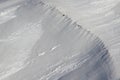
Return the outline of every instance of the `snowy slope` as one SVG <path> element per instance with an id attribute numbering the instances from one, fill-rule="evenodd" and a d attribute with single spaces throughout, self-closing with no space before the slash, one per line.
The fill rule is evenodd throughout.
<path id="1" fill-rule="evenodd" d="M 41 2 L 40 0 L 27 0 L 21 1 L 14 0 L 10 1 L 2 1 L 0 4 L 2 7 L 0 11 L 0 80 L 111 80 L 119 78 L 119 74 L 113 74 L 114 70 L 119 73 L 118 67 L 115 65 L 118 64 L 119 66 L 118 59 L 116 62 L 115 60 L 120 58 L 118 54 L 119 52 L 119 28 L 117 22 L 119 23 L 119 17 L 112 14 L 108 15 L 108 18 L 104 18 L 104 14 L 106 14 L 103 9 L 100 16 L 100 12 L 96 13 L 99 7 L 86 6 L 90 3 L 95 1 L 90 0 L 88 3 L 88 0 L 80 1 L 64 0 L 66 1 L 54 0 L 45 1 Z M 116 0 L 116 4 L 114 1 L 110 3 L 113 3 L 116 5 L 119 2 Z M 114 26 L 108 27 L 104 25 L 112 25 Z M 109 1 L 104 4 L 106 5 L 109 4 Z M 117 17 L 114 22 L 113 17 Z M 110 23 L 106 24 L 105 23 L 110 20 Z M 114 61 L 114 68 L 112 62 Z M 94 5 L 98 3 L 93 3 Z M 118 55 L 116 57 L 114 54 Z M 54 8 L 50 6 L 56 7 Z M 116 31 L 109 31 L 114 30 Z M 111 60 L 112 57 L 112 61 Z"/>

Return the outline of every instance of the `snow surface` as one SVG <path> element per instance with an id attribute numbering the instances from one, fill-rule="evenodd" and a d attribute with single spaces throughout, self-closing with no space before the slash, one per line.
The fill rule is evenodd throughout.
<path id="1" fill-rule="evenodd" d="M 120 71 L 119 67 L 120 63 L 119 61 L 120 55 L 119 56 L 120 50 L 119 43 L 120 39 L 119 38 L 120 30 L 119 23 L 120 19 L 119 18 L 120 14 L 119 9 L 119 0 L 63 0 L 65 1 L 59 0 L 19 0 L 6 0 L 0 2 L 0 60 L 0 80 L 115 80 L 119 79 L 120 75 Z"/>

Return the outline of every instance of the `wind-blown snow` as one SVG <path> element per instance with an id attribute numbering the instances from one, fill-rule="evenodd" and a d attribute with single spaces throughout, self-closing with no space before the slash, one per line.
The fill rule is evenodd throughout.
<path id="1" fill-rule="evenodd" d="M 119 59 L 120 61 L 120 26 L 120 8 L 119 10 L 120 4 L 120 0 L 63 0 L 65 1 L 59 0 L 42 0 L 46 3 L 50 5 L 54 6 L 58 9 L 63 13 L 69 16 L 73 20 L 79 24 L 84 28 L 90 31 L 99 37 L 105 44 L 108 48 L 108 52 L 109 51 L 111 56 L 113 60 L 114 66 L 116 70 L 115 73 L 117 78 L 119 78 L 120 76 L 120 67 L 119 69 L 120 64 Z"/>
<path id="2" fill-rule="evenodd" d="M 73 21 L 65 15 L 60 12 L 56 9 L 50 6 L 47 2 L 43 3 L 42 1 L 36 0 L 25 0 L 19 2 L 14 5 L 4 6 L 2 1 L 1 5 L 5 8 L 0 12 L 0 68 L 0 80 L 111 80 L 115 79 L 115 78 L 112 72 L 114 71 L 111 60 L 111 57 L 109 53 L 109 45 L 105 42 L 105 46 L 104 44 L 101 40 L 102 38 L 100 39 L 90 32 L 85 29 L 87 26 L 82 24 L 84 21 L 81 21 L 81 22 L 82 27 L 76 23 L 74 18 L 71 18 L 75 21 Z M 85 22 L 89 24 L 89 21 L 85 21 L 88 20 L 84 18 Z M 85 1 L 81 2 L 81 6 L 84 2 Z M 72 14 L 72 8 L 71 10 L 70 14 L 71 12 Z M 70 3 L 74 3 L 72 2 L 67 2 Z M 93 25 L 92 23 L 90 26 Z M 63 9 L 65 9 L 64 6 Z M 105 39 L 103 38 L 104 41 Z"/>

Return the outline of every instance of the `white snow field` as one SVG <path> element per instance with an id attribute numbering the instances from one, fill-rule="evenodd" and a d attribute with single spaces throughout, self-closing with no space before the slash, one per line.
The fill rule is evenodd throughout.
<path id="1" fill-rule="evenodd" d="M 120 76 L 120 67 L 119 69 L 120 63 L 119 61 L 120 57 L 119 37 L 120 31 L 120 23 L 119 15 L 120 17 L 119 4 L 119 0 L 62 0 L 0 0 L 0 80 L 119 80 Z"/>
<path id="2" fill-rule="evenodd" d="M 116 78 L 119 79 L 120 77 L 120 45 L 120 0 L 63 0 L 41 0 L 48 4 L 54 6 L 58 9 L 63 13 L 67 15 L 73 20 L 79 24 L 84 28 L 98 36 L 105 44 L 106 48 L 107 47 L 110 54 L 112 58 L 112 61 L 114 65 Z"/>

